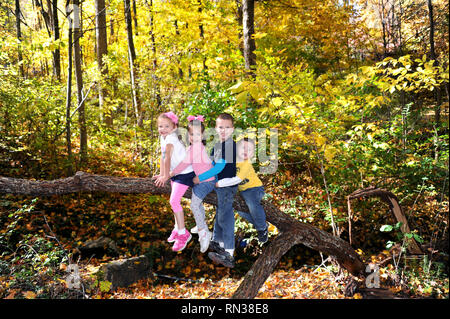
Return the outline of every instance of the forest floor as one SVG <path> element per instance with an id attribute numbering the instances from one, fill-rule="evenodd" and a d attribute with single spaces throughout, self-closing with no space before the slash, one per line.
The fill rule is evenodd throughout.
<path id="1" fill-rule="evenodd" d="M 166 240 L 174 224 L 167 195 L 84 193 L 35 199 L 31 197 L 4 195 L 0 199 L 0 298 L 14 299 L 30 298 L 90 298 L 97 299 L 230 298 L 263 248 L 254 239 L 246 246 L 239 240 L 236 252 L 236 267 L 232 269 L 214 265 L 205 254 L 200 253 L 196 234 L 183 252 L 174 253 Z M 288 252 L 261 288 L 256 298 L 314 299 L 360 299 L 365 297 L 363 290 L 356 290 L 353 295 L 345 296 L 345 289 L 349 278 L 347 273 L 315 251 L 299 245 Z M 390 297 L 409 298 L 449 298 L 449 279 L 442 262 L 425 265 L 425 263 L 403 268 L 400 260 L 392 259 L 392 253 L 374 244 L 375 248 L 371 251 L 356 250 L 366 262 L 384 262 L 380 268 L 381 288 L 390 291 Z M 142 255 L 152 256 L 153 276 L 139 281 L 131 286 L 111 291 L 109 284 L 96 276 L 100 266 L 116 259 Z M 294 196 L 320 193 L 313 185 L 305 191 L 306 182 L 293 187 L 272 187 L 268 186 L 266 190 L 282 209 L 309 210 L 289 203 Z M 117 246 L 118 256 L 101 255 L 80 257 L 78 248 L 87 241 L 101 237 L 111 238 Z M 79 265 L 82 288 L 77 290 L 69 289 L 67 283 L 67 273 L 68 255 Z M 102 168 L 90 173 L 110 175 L 133 176 L 133 167 L 125 166 L 126 158 L 120 171 L 98 163 L 90 167 Z M 238 220 L 237 238 L 254 238 L 255 232 Z M 188 229 L 195 225 L 189 209 L 189 200 L 183 200 L 186 216 L 186 225 Z M 209 225 L 213 225 L 214 207 L 206 206 Z M 313 221 L 318 217 L 305 213 L 304 221 Z M 296 180 L 303 176 L 284 176 L 285 180 Z M 276 229 L 271 225 L 271 240 L 276 234 Z M 359 281 L 359 288 L 365 284 Z M 276 179 L 275 183 L 285 183 Z"/>

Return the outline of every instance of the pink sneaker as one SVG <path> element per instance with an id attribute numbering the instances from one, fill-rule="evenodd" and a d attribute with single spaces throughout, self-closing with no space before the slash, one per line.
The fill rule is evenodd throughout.
<path id="1" fill-rule="evenodd" d="M 172 248 L 173 251 L 182 251 L 186 246 L 191 239 L 192 237 L 190 233 L 186 230 L 184 235 L 177 234 L 176 238 L 175 243 Z"/>
<path id="2" fill-rule="evenodd" d="M 173 229 L 171 234 L 167 240 L 170 243 L 175 242 L 178 234 L 177 231 L 177 229 L 175 228 Z"/>

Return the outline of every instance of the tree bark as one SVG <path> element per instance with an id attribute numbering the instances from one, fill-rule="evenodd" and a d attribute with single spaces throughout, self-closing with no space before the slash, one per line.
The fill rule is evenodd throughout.
<path id="1" fill-rule="evenodd" d="M 206 64 L 207 58 L 205 54 L 204 53 L 203 60 L 203 73 L 205 77 L 207 83 L 207 87 L 210 87 L 210 83 L 208 75 L 208 68 Z M 200 22 L 199 27 L 199 32 L 200 38 L 202 42 L 202 46 L 204 47 L 205 38 L 204 35 L 204 27 L 202 22 Z M 203 10 L 203 7 L 202 0 L 198 0 L 198 10 L 200 18 Z"/>
<path id="2" fill-rule="evenodd" d="M 138 128 L 143 126 L 143 116 L 140 104 L 138 92 L 138 87 L 136 79 L 137 69 L 135 62 L 136 58 L 136 53 L 133 39 L 132 22 L 130 0 L 124 0 L 124 7 L 127 33 L 128 45 L 128 50 L 130 71 L 132 98 L 132 102 L 134 107 L 137 124 Z"/>
<path id="3" fill-rule="evenodd" d="M 243 34 L 241 29 L 243 28 L 243 13 L 241 0 L 235 0 L 236 6 L 236 14 L 235 12 L 237 23 L 238 21 L 239 28 L 239 32 L 238 36 L 239 40 L 239 50 L 240 50 L 242 55 L 244 56 L 243 39 Z"/>
<path id="4" fill-rule="evenodd" d="M 181 58 L 182 54 L 180 49 L 179 51 L 177 47 L 177 53 L 174 55 L 179 57 L 174 58 L 177 60 L 178 66 L 178 75 L 181 81 L 182 79 L 183 81 L 184 74 L 183 70 L 181 66 Z M 175 33 L 178 38 L 180 35 L 180 33 L 178 25 L 178 21 L 176 18 L 174 21 Z"/>
<path id="5" fill-rule="evenodd" d="M 133 16 L 134 23 L 134 27 L 135 35 L 138 36 L 138 26 L 137 13 L 137 9 L 136 0 L 132 0 Z"/>
<path id="6" fill-rule="evenodd" d="M 74 55 L 75 73 L 77 88 L 77 105 L 79 117 L 80 135 L 80 165 L 82 166 L 86 163 L 87 151 L 87 132 L 85 112 L 85 108 L 83 96 L 83 81 L 81 61 L 81 54 L 80 39 L 82 35 L 80 28 L 80 23 L 79 0 L 73 0 L 74 10 L 73 12 L 74 14 L 73 35 L 74 39 Z"/>
<path id="7" fill-rule="evenodd" d="M 298 243 L 335 257 L 339 264 L 352 274 L 356 276 L 364 275 L 365 267 L 359 256 L 347 242 L 326 232 L 308 224 L 302 223 L 290 216 L 282 212 L 270 202 L 261 201 L 266 213 L 267 220 L 278 228 L 279 234 L 264 250 L 260 257 L 253 265 L 236 291 L 233 298 L 254 298 L 267 278 L 272 272 L 282 256 L 292 247 Z M 44 196 L 59 195 L 77 192 L 90 192 L 97 191 L 123 193 L 138 193 L 169 194 L 172 188 L 167 184 L 163 187 L 156 187 L 153 181 L 149 178 L 117 177 L 94 175 L 83 172 L 77 172 L 74 176 L 50 181 L 37 181 L 4 177 L 0 177 L 0 193 L 5 193 L 38 196 Z M 234 203 L 234 208 L 241 211 L 248 212 L 248 208 L 243 199 L 237 194 Z M 215 193 L 210 193 L 203 201 L 216 206 L 217 200 Z M 183 197 L 190 198 L 191 194 L 190 188 Z"/>
<path id="8" fill-rule="evenodd" d="M 95 0 L 96 20 L 96 28 L 97 60 L 98 67 L 101 75 L 101 80 L 99 84 L 99 106 L 103 113 L 105 95 L 107 94 L 105 84 L 108 73 L 104 58 L 107 54 L 107 38 L 106 15 L 105 0 Z M 106 112 L 105 117 L 105 123 L 110 127 L 112 127 L 113 123 L 112 115 L 108 112 Z"/>
<path id="9" fill-rule="evenodd" d="M 255 53 L 256 47 L 255 40 L 253 36 L 255 32 L 254 29 L 254 0 L 242 0 L 243 25 L 244 49 L 245 68 L 250 76 L 254 78 L 255 77 L 256 57 Z"/>
<path id="10" fill-rule="evenodd" d="M 21 21 L 20 17 L 21 15 L 20 2 L 19 0 L 15 0 L 15 7 L 16 25 L 16 29 L 18 44 L 18 60 L 20 75 L 22 77 L 24 77 L 24 73 L 23 60 L 21 43 L 22 39 L 21 25 Z"/>
<path id="11" fill-rule="evenodd" d="M 68 65 L 67 70 L 68 74 L 67 78 L 66 99 L 66 144 L 68 156 L 68 164 L 67 171 L 68 175 L 72 175 L 73 173 L 72 151 L 71 140 L 71 105 L 72 87 L 73 51 L 73 46 L 72 42 L 73 38 L 72 25 L 72 19 L 69 17 L 68 38 Z M 67 0 L 66 6 L 66 10 L 68 10 L 68 6 L 69 0 Z M 66 11 L 66 14 L 69 16 L 71 12 Z"/>
<path id="12" fill-rule="evenodd" d="M 54 36 L 54 40 L 56 41 L 60 39 L 60 32 L 58 14 L 57 0 L 53 0 L 52 3 L 52 24 Z M 61 62 L 60 51 L 59 46 L 55 49 L 53 53 L 54 73 L 58 81 L 62 80 L 61 79 Z M 49 10 L 50 12 L 50 7 Z"/>
<path id="13" fill-rule="evenodd" d="M 378 1 L 379 16 L 381 24 L 382 24 L 382 30 L 383 46 L 384 50 L 383 51 L 383 59 L 387 57 L 388 55 L 388 40 L 386 39 L 387 35 L 386 17 L 385 6 L 384 0 L 380 0 L 382 1 Z"/>
<path id="14" fill-rule="evenodd" d="M 428 7 L 430 32 L 429 34 L 430 40 L 429 38 L 430 44 L 430 59 L 434 61 L 434 66 L 438 65 L 435 49 L 434 33 L 435 27 L 433 8 L 432 0 L 427 0 Z M 435 124 L 438 131 L 439 129 L 441 120 L 441 116 L 442 94 L 441 87 L 436 87 L 434 91 L 435 98 L 436 102 L 435 109 Z M 438 160 L 439 152 L 438 147 L 435 148 L 434 153 L 435 160 Z"/>
<path id="15" fill-rule="evenodd" d="M 157 59 L 156 44 L 154 26 L 154 19 L 155 19 L 154 15 L 153 0 L 149 0 L 149 3 L 145 0 L 147 8 L 148 8 L 149 12 L 149 35 L 151 40 L 151 44 L 152 44 L 151 48 L 153 55 L 153 67 L 151 72 L 153 73 L 152 77 L 154 80 L 155 94 L 156 100 L 156 104 L 158 107 L 161 106 L 162 102 L 161 97 L 161 90 L 158 82 L 159 80 L 157 76 L 156 77 L 157 63 Z"/>
<path id="16" fill-rule="evenodd" d="M 434 24 L 433 9 L 432 0 L 427 0 L 428 9 L 429 17 L 429 22 L 430 30 L 429 28 L 430 36 L 429 34 L 430 40 L 429 38 L 430 44 L 430 59 L 432 60 L 436 60 L 435 48 L 434 39 Z"/>

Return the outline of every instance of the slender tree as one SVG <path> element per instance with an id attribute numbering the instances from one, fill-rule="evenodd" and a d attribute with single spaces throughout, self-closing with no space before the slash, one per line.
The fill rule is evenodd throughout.
<path id="1" fill-rule="evenodd" d="M 52 11 L 51 9 L 52 15 L 52 24 L 53 30 L 54 40 L 57 41 L 60 39 L 60 32 L 58 14 L 58 0 L 52 0 Z M 61 62 L 60 51 L 59 46 L 53 51 L 54 73 L 59 82 L 61 79 Z M 50 7 L 49 10 L 50 12 Z"/>
<path id="2" fill-rule="evenodd" d="M 96 41 L 97 53 L 96 51 L 98 68 L 102 78 L 98 86 L 99 90 L 99 106 L 102 111 L 104 110 L 105 95 L 107 94 L 105 82 L 106 82 L 108 74 L 108 70 L 104 60 L 104 58 L 107 54 L 107 36 L 106 15 L 105 0 L 95 0 L 96 22 Z M 111 114 L 108 111 L 105 115 L 105 123 L 111 127 L 113 123 L 113 119 Z"/>
<path id="3" fill-rule="evenodd" d="M 72 26 L 73 20 L 71 16 L 71 10 L 69 7 L 70 0 L 66 0 L 66 12 L 69 23 L 68 32 L 68 61 L 67 74 L 68 72 L 67 80 L 66 103 L 66 144 L 68 156 L 68 162 L 67 171 L 68 175 L 73 175 L 72 153 L 71 138 L 71 106 L 72 84 L 72 70 L 73 66 L 72 62 L 73 54 L 73 37 Z"/>
<path id="4" fill-rule="evenodd" d="M 21 77 L 24 77 L 23 59 L 22 52 L 21 43 L 22 39 L 21 24 L 21 18 L 20 20 L 21 13 L 20 2 L 19 0 L 15 0 L 15 6 L 16 26 L 16 30 L 18 42 L 18 62 L 20 74 Z"/>
<path id="5" fill-rule="evenodd" d="M 432 0 L 428 0 L 427 3 L 428 7 L 429 23 L 429 38 L 430 50 L 429 55 L 430 59 L 434 61 L 434 65 L 438 65 L 437 58 L 435 50 L 435 25 Z M 435 124 L 437 128 L 440 126 L 440 112 L 442 101 L 442 95 L 441 90 L 439 87 L 434 91 L 436 103 L 435 110 Z M 436 158 L 438 153 L 436 150 L 435 156 Z"/>
<path id="6" fill-rule="evenodd" d="M 146 5 L 149 10 L 149 28 L 150 26 L 149 34 L 151 41 L 151 48 L 153 56 L 153 68 L 152 72 L 155 73 L 157 69 L 157 59 L 156 44 L 154 28 L 154 15 L 153 0 L 148 0 L 150 1 L 145 0 Z M 155 80 L 155 84 L 156 100 L 157 106 L 161 106 L 161 90 L 156 75 L 152 75 Z"/>
<path id="7" fill-rule="evenodd" d="M 73 0 L 74 14 L 73 32 L 74 42 L 74 54 L 75 74 L 77 86 L 77 103 L 79 123 L 80 135 L 80 165 L 82 166 L 86 163 L 87 157 L 87 131 L 85 113 L 85 107 L 83 95 L 83 80 L 81 60 L 82 60 L 81 54 L 80 39 L 82 35 L 80 28 L 80 19 L 79 4 L 79 0 Z"/>
<path id="8" fill-rule="evenodd" d="M 200 22 L 199 27 L 199 34 L 202 41 L 203 43 L 205 39 L 204 34 L 204 27 L 202 22 Z M 203 57 L 203 73 L 206 75 L 208 72 L 208 68 L 206 64 L 207 58 L 205 54 Z M 199 0 L 198 3 L 198 9 L 199 15 L 201 18 L 201 14 L 203 10 L 203 5 L 201 0 Z M 209 85 L 209 79 L 208 81 L 208 87 Z"/>
<path id="9" fill-rule="evenodd" d="M 178 63 L 178 73 L 180 80 L 182 80 L 184 76 L 184 73 L 181 67 L 181 54 L 180 50 L 176 50 L 178 51 L 178 58 L 176 58 Z M 174 21 L 175 33 L 178 38 L 180 35 L 180 33 L 178 25 L 178 21 L 176 18 Z"/>
<path id="10" fill-rule="evenodd" d="M 248 74 L 254 78 L 256 75 L 254 71 L 256 66 L 256 57 L 255 53 L 256 47 L 255 40 L 253 36 L 255 32 L 254 29 L 254 0 L 242 0 L 243 25 L 244 49 L 245 68 Z"/>
<path id="11" fill-rule="evenodd" d="M 138 28 L 137 11 L 137 7 L 136 0 L 132 0 L 133 17 L 134 27 L 134 31 L 136 36 L 138 36 Z"/>
<path id="12" fill-rule="evenodd" d="M 242 4 L 241 0 L 235 0 L 236 6 L 236 10 L 235 14 L 239 27 L 239 32 L 238 36 L 239 40 L 239 49 L 244 57 L 243 40 L 243 35 L 242 31 L 243 23 L 243 19 Z"/>
<path id="13" fill-rule="evenodd" d="M 138 127 L 142 127 L 143 123 L 143 115 L 140 107 L 140 103 L 138 95 L 138 88 L 136 78 L 137 70 L 136 61 L 136 55 L 133 37 L 132 22 L 131 11 L 130 0 L 124 0 L 124 7 L 126 24 L 128 44 L 128 54 L 129 58 L 130 74 L 132 90 L 132 99 Z"/>

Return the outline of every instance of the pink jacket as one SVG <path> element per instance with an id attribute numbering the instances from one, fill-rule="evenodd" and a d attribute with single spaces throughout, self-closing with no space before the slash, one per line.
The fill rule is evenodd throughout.
<path id="1" fill-rule="evenodd" d="M 192 144 L 187 148 L 185 157 L 179 165 L 172 171 L 173 175 L 177 175 L 179 174 L 191 164 L 194 171 L 197 176 L 209 170 L 213 167 L 212 162 L 207 153 L 205 146 L 201 143 Z M 210 181 L 214 180 L 214 177 L 212 177 L 204 181 Z"/>

